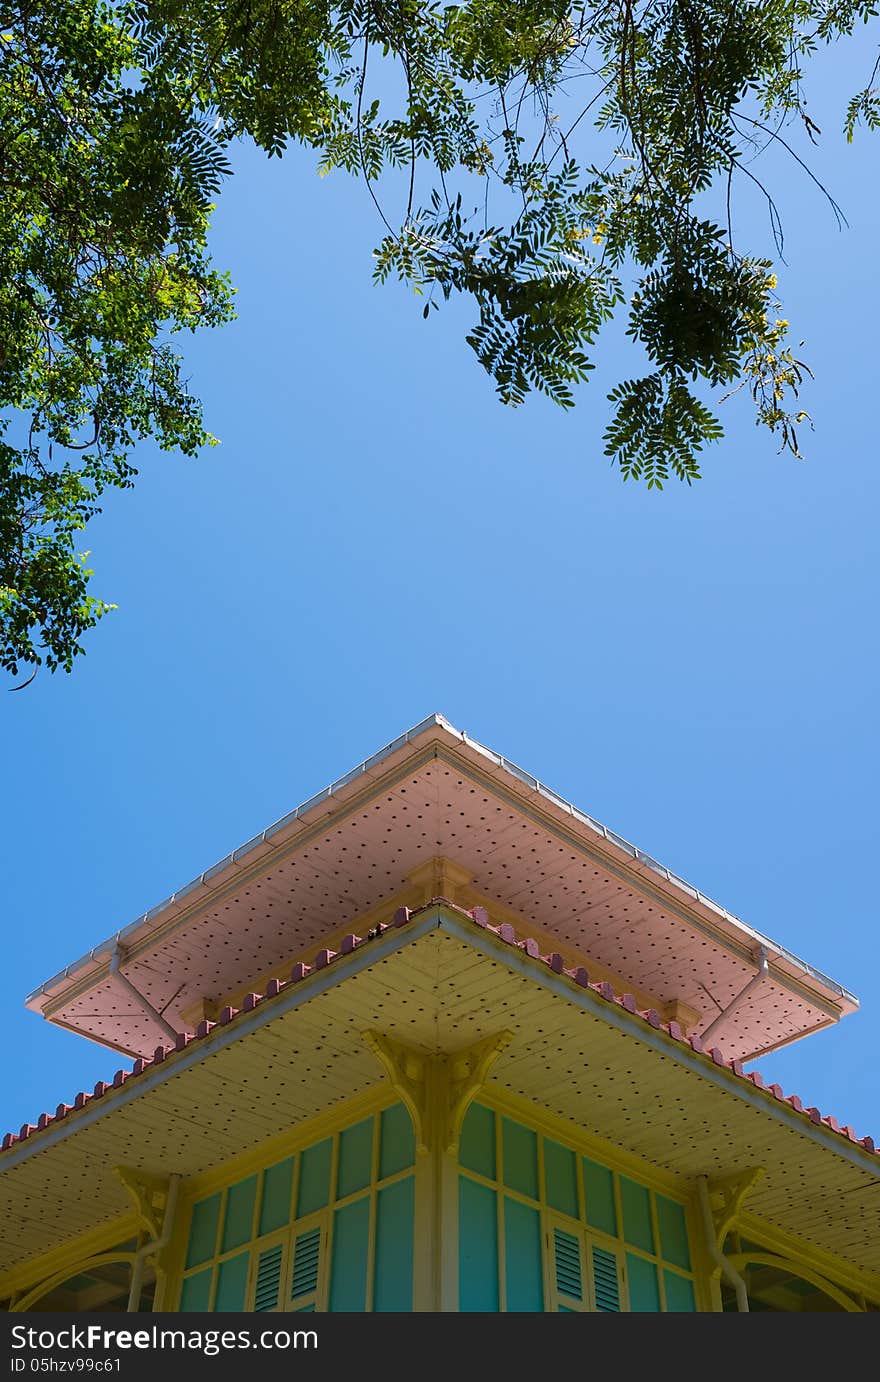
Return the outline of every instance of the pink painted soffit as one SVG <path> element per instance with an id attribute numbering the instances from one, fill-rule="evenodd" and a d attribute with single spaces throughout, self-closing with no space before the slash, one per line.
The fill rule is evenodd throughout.
<path id="1" fill-rule="evenodd" d="M 470 874 L 475 894 L 468 901 L 508 907 L 521 919 L 516 925 L 549 934 L 571 959 L 621 976 L 617 986 L 638 991 L 660 1009 L 675 1000 L 701 1014 L 697 1033 L 745 987 L 756 970 L 755 946 L 766 945 L 772 975 L 729 1015 L 724 1040 L 730 1055 L 746 1060 L 822 1028 L 859 1005 L 845 989 L 706 898 L 703 894 L 501 757 L 434 715 L 86 955 L 39 987 L 26 1002 L 50 1020 L 133 1057 L 150 1055 L 162 1029 L 108 974 L 108 960 L 117 940 L 125 949 L 124 975 L 175 1030 L 186 1029 L 188 1009 L 203 998 L 240 994 L 257 976 L 279 971 L 297 955 L 310 955 L 332 935 L 357 928 L 360 914 L 388 907 L 408 883 L 410 873 L 434 855 L 443 855 Z"/>
<path id="2" fill-rule="evenodd" d="M 567 953 L 569 964 L 600 970 L 621 991 L 639 992 L 641 1005 L 663 1011 L 675 1000 L 702 1015 L 687 1026 L 698 1033 L 753 979 L 757 961 L 727 937 L 701 931 L 693 920 L 650 891 L 643 877 L 620 871 L 500 794 L 497 786 L 474 779 L 470 767 L 431 757 L 350 810 L 323 821 L 313 838 L 207 897 L 164 936 L 156 935 L 124 959 L 124 973 L 136 989 L 176 1032 L 198 1020 L 187 1015 L 192 1005 L 206 997 L 225 1001 L 265 982 L 254 977 L 284 972 L 295 960 L 360 929 L 362 914 L 389 915 L 413 871 L 439 852 L 470 875 L 476 894 L 459 903 L 511 909 L 518 930 L 544 936 L 543 948 Z M 842 1001 L 792 975 L 775 947 L 770 953 L 771 973 L 729 1017 L 723 1042 L 728 1055 L 745 1060 L 817 1030 L 840 1017 Z M 150 1014 L 107 972 L 107 955 L 92 977 L 80 975 L 69 994 L 43 995 L 37 1006 L 52 1021 L 104 1043 L 129 1058 L 151 1056 L 157 1041 L 167 1039 Z"/>
<path id="3" fill-rule="evenodd" d="M 0 1165 L 2 1169 L 2 1153 L 24 1141 L 35 1138 L 49 1126 L 76 1115 L 78 1111 L 129 1080 L 136 1079 L 149 1068 L 165 1062 L 194 1042 L 204 1041 L 216 1026 L 234 1023 L 241 1014 L 253 1011 L 258 1005 L 276 998 L 282 991 L 349 954 L 391 928 L 400 928 L 432 907 L 441 905 L 526 955 L 537 966 L 544 966 L 583 989 L 589 989 L 607 1002 L 616 1004 L 651 1028 L 663 1031 L 674 1041 L 686 1046 L 709 1063 L 728 1069 L 733 1075 L 763 1092 L 768 1099 L 787 1104 L 806 1121 L 824 1126 L 846 1141 L 880 1157 L 880 1151 L 872 1136 L 858 1137 L 849 1125 L 841 1125 L 837 1119 L 805 1104 L 797 1095 L 786 1095 L 778 1084 L 765 1085 L 758 1071 L 744 1071 L 741 1060 L 728 1060 L 717 1046 L 706 1051 L 698 1035 L 687 1037 L 677 1021 L 664 1022 L 656 1009 L 640 1010 L 631 994 L 616 992 L 608 982 L 591 982 L 586 968 L 567 969 L 560 953 L 542 954 L 536 939 L 518 935 L 510 924 L 493 925 L 485 908 L 477 907 L 468 912 L 443 897 L 435 898 L 414 911 L 399 907 L 391 922 L 379 925 L 365 937 L 350 934 L 343 939 L 339 951 L 318 950 L 311 965 L 300 962 L 294 965 L 287 980 L 270 980 L 264 993 L 248 993 L 239 1009 L 225 1007 L 216 1023 L 203 1020 L 193 1032 L 180 1033 L 175 1044 L 158 1046 L 151 1058 L 137 1058 L 130 1070 L 118 1069 L 109 1082 L 99 1081 L 91 1092 L 79 1091 L 71 1104 L 60 1104 L 53 1115 L 43 1111 L 34 1123 L 24 1124 L 18 1132 L 6 1132 L 0 1145 Z"/>

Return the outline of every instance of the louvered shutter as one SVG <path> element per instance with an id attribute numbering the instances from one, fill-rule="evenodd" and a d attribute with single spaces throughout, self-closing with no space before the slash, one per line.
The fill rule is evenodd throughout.
<path id="1" fill-rule="evenodd" d="M 552 1263 L 557 1311 L 584 1310 L 584 1276 L 581 1257 L 580 1237 L 554 1225 L 552 1229 L 553 1259 Z"/>
<path id="2" fill-rule="evenodd" d="M 591 1250 L 595 1306 L 596 1312 L 621 1312 L 618 1262 L 614 1254 L 593 1244 Z"/>
<path id="3" fill-rule="evenodd" d="M 257 1264 L 254 1303 L 254 1312 L 274 1311 L 278 1307 L 281 1288 L 283 1260 L 283 1244 L 280 1242 L 260 1253 Z"/>
<path id="4" fill-rule="evenodd" d="M 625 1309 L 621 1258 L 611 1245 L 605 1246 L 588 1230 L 579 1227 L 570 1220 L 545 1216 L 545 1245 L 548 1256 L 545 1278 L 550 1292 L 550 1309 L 556 1312 L 619 1313 Z"/>
<path id="5" fill-rule="evenodd" d="M 290 1295 L 290 1308 L 295 1311 L 316 1310 L 315 1299 L 318 1287 L 322 1237 L 321 1226 L 317 1226 L 300 1233 L 295 1238 L 293 1252 L 293 1265 Z"/>

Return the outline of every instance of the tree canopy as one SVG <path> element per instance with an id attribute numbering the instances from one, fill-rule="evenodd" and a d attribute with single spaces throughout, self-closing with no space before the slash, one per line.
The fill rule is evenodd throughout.
<path id="1" fill-rule="evenodd" d="M 504 403 L 517 405 L 534 389 L 568 408 L 593 368 L 601 327 L 622 313 L 641 369 L 611 391 L 604 448 L 626 477 L 660 488 L 669 478 L 698 479 L 701 451 L 723 431 L 709 393 L 744 391 L 782 448 L 798 456 L 798 426 L 809 420 L 797 395 L 808 369 L 789 342 L 772 263 L 739 242 L 735 198 L 746 183 L 758 186 L 779 226 L 771 189 L 761 182 L 755 155 L 779 144 L 810 171 L 792 141 L 820 137 L 806 107 L 805 84 L 817 48 L 861 32 L 878 15 L 875 0 L 508 0 L 341 0 L 0 0 L 0 663 L 6 670 L 71 668 L 86 633 L 110 606 L 92 595 L 81 536 L 107 488 L 133 484 L 132 448 L 144 437 L 191 455 L 213 442 L 188 384 L 178 336 L 231 318 L 232 287 L 208 256 L 209 219 L 229 170 L 228 147 L 243 138 L 278 158 L 293 141 L 316 150 L 321 173 L 340 169 L 363 179 L 377 216 L 376 279 L 399 277 L 421 293 L 425 316 L 455 294 L 473 300 L 474 326 L 466 338 Z M 872 57 L 841 120 L 842 135 L 880 124 L 880 99 Z"/>

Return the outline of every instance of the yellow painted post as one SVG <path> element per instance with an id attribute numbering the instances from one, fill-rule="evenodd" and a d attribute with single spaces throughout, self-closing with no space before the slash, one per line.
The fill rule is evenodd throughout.
<path id="1" fill-rule="evenodd" d="M 427 1056 L 423 1058 L 420 1097 L 417 1101 L 420 1127 L 416 1129 L 418 1148 L 415 1172 L 414 1273 L 413 1310 L 419 1312 L 455 1311 L 457 1307 L 457 1160 L 446 1145 L 453 1108 L 449 1062 L 445 1056 Z"/>
<path id="2" fill-rule="evenodd" d="M 435 1196 L 435 1160 L 429 1147 L 418 1146 L 415 1169 L 413 1310 L 417 1312 L 430 1312 L 434 1310 L 434 1284 L 436 1247 Z"/>
<path id="3" fill-rule="evenodd" d="M 689 1245 L 693 1261 L 694 1283 L 697 1308 L 700 1312 L 722 1312 L 722 1305 L 720 1281 L 720 1270 L 712 1263 L 705 1245 L 703 1228 L 695 1193 L 691 1193 L 685 1207 Z"/>

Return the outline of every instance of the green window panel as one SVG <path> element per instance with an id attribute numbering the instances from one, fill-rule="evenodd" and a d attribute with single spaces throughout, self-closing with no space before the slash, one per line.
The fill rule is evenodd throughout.
<path id="1" fill-rule="evenodd" d="M 377 1197 L 376 1238 L 376 1255 L 374 1275 L 373 1312 L 411 1312 L 413 1307 L 414 1184 L 414 1177 L 408 1177 L 379 1191 Z"/>
<path id="2" fill-rule="evenodd" d="M 543 1141 L 546 1202 L 549 1206 L 573 1218 L 579 1218 L 577 1183 L 577 1166 L 575 1154 L 569 1149 L 547 1139 Z"/>
<path id="3" fill-rule="evenodd" d="M 655 1196 L 662 1258 L 689 1271 L 691 1264 L 689 1250 L 686 1218 L 683 1206 L 658 1194 Z"/>
<path id="4" fill-rule="evenodd" d="M 505 1196 L 503 1205 L 504 1215 L 506 1305 L 507 1312 L 542 1312 L 544 1308 L 540 1215 L 538 1211 Z"/>
<path id="5" fill-rule="evenodd" d="M 228 1189 L 221 1252 L 227 1252 L 250 1241 L 252 1237 L 257 1185 L 257 1176 L 254 1175 Z"/>
<path id="6" fill-rule="evenodd" d="M 650 1192 L 644 1187 L 626 1177 L 620 1176 L 620 1187 L 623 1224 L 623 1236 L 629 1245 L 640 1248 L 648 1252 L 654 1253 L 654 1238 L 651 1217 Z"/>
<path id="7" fill-rule="evenodd" d="M 334 1216 L 331 1276 L 328 1308 L 330 1312 L 363 1312 L 366 1308 L 366 1289 L 370 1218 L 370 1199 L 366 1196 L 337 1211 Z"/>
<path id="8" fill-rule="evenodd" d="M 259 1232 L 260 1236 L 274 1231 L 288 1224 L 291 1217 L 291 1205 L 294 1158 L 290 1158 L 264 1171 L 259 1224 Z"/>
<path id="9" fill-rule="evenodd" d="M 291 1300 L 297 1300 L 314 1292 L 317 1287 L 320 1261 L 321 1231 L 319 1226 L 299 1234 L 295 1239 L 293 1268 L 291 1288 Z"/>
<path id="10" fill-rule="evenodd" d="M 254 1312 L 272 1311 L 278 1306 L 280 1296 L 283 1262 L 283 1244 L 279 1243 L 260 1254 L 258 1261 L 255 1291 Z"/>
<path id="11" fill-rule="evenodd" d="M 634 1312 L 659 1312 L 660 1302 L 656 1266 L 644 1259 L 628 1253 L 626 1258 L 629 1288 L 630 1310 Z"/>
<path id="12" fill-rule="evenodd" d="M 412 1166 L 415 1161 L 415 1138 L 411 1117 L 404 1104 L 398 1103 L 383 1111 L 380 1117 L 380 1143 L 379 1176 L 382 1179 Z"/>
<path id="13" fill-rule="evenodd" d="M 326 1206 L 329 1198 L 333 1142 L 332 1138 L 327 1138 L 302 1153 L 301 1158 L 296 1218 L 302 1218 Z"/>
<path id="14" fill-rule="evenodd" d="M 533 1199 L 539 1198 L 537 1154 L 537 1136 L 535 1132 L 508 1118 L 503 1118 L 502 1123 L 502 1143 L 504 1182 L 505 1186 Z"/>
<path id="15" fill-rule="evenodd" d="M 696 1308 L 693 1284 L 690 1280 L 670 1270 L 664 1269 L 664 1282 L 666 1301 L 666 1311 L 671 1312 L 695 1312 Z"/>
<path id="16" fill-rule="evenodd" d="M 340 1199 L 365 1188 L 370 1184 L 372 1172 L 373 1134 L 373 1118 L 369 1117 L 340 1133 L 336 1198 Z"/>
<path id="17" fill-rule="evenodd" d="M 497 1214 L 495 1192 L 462 1176 L 459 1180 L 459 1308 L 461 1312 L 497 1312 L 499 1308 Z"/>
<path id="18" fill-rule="evenodd" d="M 184 1280 L 181 1294 L 179 1310 L 183 1312 L 208 1312 L 209 1306 L 213 1269 L 207 1268 L 189 1277 Z"/>
<path id="19" fill-rule="evenodd" d="M 218 1281 L 214 1307 L 214 1312 L 239 1312 L 244 1310 L 249 1260 L 249 1253 L 244 1252 L 220 1264 L 218 1271 Z"/>
<path id="20" fill-rule="evenodd" d="M 614 1184 L 612 1171 L 586 1158 L 582 1160 L 586 1218 L 587 1223 L 592 1227 L 613 1236 L 617 1236 L 617 1219 L 614 1195 Z"/>
<path id="21" fill-rule="evenodd" d="M 195 1204 L 192 1210 L 186 1264 L 187 1268 L 201 1263 L 215 1256 L 222 1194 L 218 1193 Z"/>
<path id="22" fill-rule="evenodd" d="M 459 1161 L 460 1165 L 488 1179 L 496 1179 L 496 1157 L 495 1116 L 494 1112 L 473 1102 L 467 1109 L 461 1132 L 459 1151 Z"/>
<path id="23" fill-rule="evenodd" d="M 553 1262 L 556 1290 L 558 1294 L 583 1303 L 584 1293 L 579 1238 L 559 1228 L 554 1228 L 553 1233 L 554 1258 Z M 569 1307 L 559 1307 L 573 1313 Z"/>

